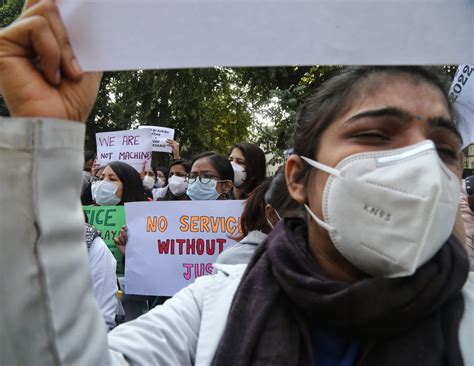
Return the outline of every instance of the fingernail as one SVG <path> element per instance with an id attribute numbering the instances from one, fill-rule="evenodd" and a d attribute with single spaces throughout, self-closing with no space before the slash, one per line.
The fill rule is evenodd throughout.
<path id="1" fill-rule="evenodd" d="M 72 61 L 72 66 L 74 70 L 74 72 L 78 74 L 82 74 L 83 72 L 82 68 L 80 67 L 79 63 L 78 63 L 76 58 L 73 58 Z"/>

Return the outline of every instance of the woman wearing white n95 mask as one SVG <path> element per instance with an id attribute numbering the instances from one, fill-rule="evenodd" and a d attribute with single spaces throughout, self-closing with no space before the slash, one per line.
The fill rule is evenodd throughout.
<path id="1" fill-rule="evenodd" d="M 473 277 L 467 283 L 468 263 L 465 247 L 452 234 L 456 218 L 459 187 L 461 138 L 456 128 L 444 84 L 432 70 L 420 67 L 356 67 L 345 69 L 324 84 L 306 102 L 298 119 L 293 137 L 294 154 L 289 157 L 286 167 L 288 189 L 293 199 L 307 207 L 307 222 L 289 219 L 276 226 L 265 243 L 256 251 L 234 297 L 224 332 L 213 360 L 215 365 L 252 364 L 261 360 L 278 359 L 281 364 L 301 365 L 320 364 L 375 365 L 474 364 L 470 331 L 474 325 L 473 302 Z M 254 319 L 269 319 L 259 323 Z"/>
<path id="2" fill-rule="evenodd" d="M 188 186 L 188 181 L 187 177 L 191 170 L 191 162 L 181 159 L 172 162 L 169 167 L 168 182 L 168 190 L 163 200 L 169 201 L 180 200 L 190 200 L 186 193 Z"/>
<path id="3" fill-rule="evenodd" d="M 266 158 L 264 152 L 257 145 L 246 142 L 241 142 L 232 146 L 229 151 L 228 158 L 234 170 L 234 184 L 233 195 L 235 199 L 246 199 L 252 191 L 264 181 L 266 174 Z"/>

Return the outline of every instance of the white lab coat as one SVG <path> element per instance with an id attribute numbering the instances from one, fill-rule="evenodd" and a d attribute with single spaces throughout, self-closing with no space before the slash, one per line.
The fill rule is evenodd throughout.
<path id="1" fill-rule="evenodd" d="M 115 318 L 117 307 L 117 294 L 118 290 L 116 272 L 116 260 L 101 237 L 96 237 L 92 242 L 88 252 L 90 272 L 94 291 L 94 295 L 104 320 L 109 328 L 113 328 L 115 325 Z"/>

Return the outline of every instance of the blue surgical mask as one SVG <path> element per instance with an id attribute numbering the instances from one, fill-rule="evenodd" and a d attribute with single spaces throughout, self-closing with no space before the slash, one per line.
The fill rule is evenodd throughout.
<path id="1" fill-rule="evenodd" d="M 105 206 L 114 206 L 118 204 L 121 200 L 118 196 L 117 198 L 116 193 L 119 187 L 113 183 L 105 180 L 100 181 L 95 188 L 95 200 L 98 205 Z"/>
<path id="2" fill-rule="evenodd" d="M 193 200 L 215 200 L 219 197 L 220 193 L 216 191 L 217 183 L 213 178 L 209 182 L 205 184 L 200 181 L 200 179 L 196 179 L 193 183 L 189 184 L 186 194 Z"/>

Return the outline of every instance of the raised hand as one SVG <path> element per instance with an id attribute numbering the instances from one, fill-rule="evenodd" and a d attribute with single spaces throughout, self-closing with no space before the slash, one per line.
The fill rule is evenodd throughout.
<path id="1" fill-rule="evenodd" d="M 118 237 L 116 237 L 113 239 L 116 245 L 116 246 L 123 255 L 125 255 L 125 251 L 126 245 L 128 241 L 128 227 L 125 225 L 124 225 L 121 230 Z"/>
<path id="2" fill-rule="evenodd" d="M 171 139 L 167 139 L 166 141 L 168 145 L 170 145 L 172 148 L 173 159 L 178 160 L 176 159 L 180 159 L 180 144 L 176 141 Z"/>
<path id="3" fill-rule="evenodd" d="M 83 73 L 75 57 L 70 45 L 68 36 L 57 7 L 53 0 L 31 0 L 26 2 L 23 12 L 19 18 L 9 26 L 0 31 L 0 91 L 3 95 L 11 115 L 15 117 L 43 117 L 65 119 L 79 121 L 85 121 L 95 102 L 100 82 L 101 73 Z"/>

